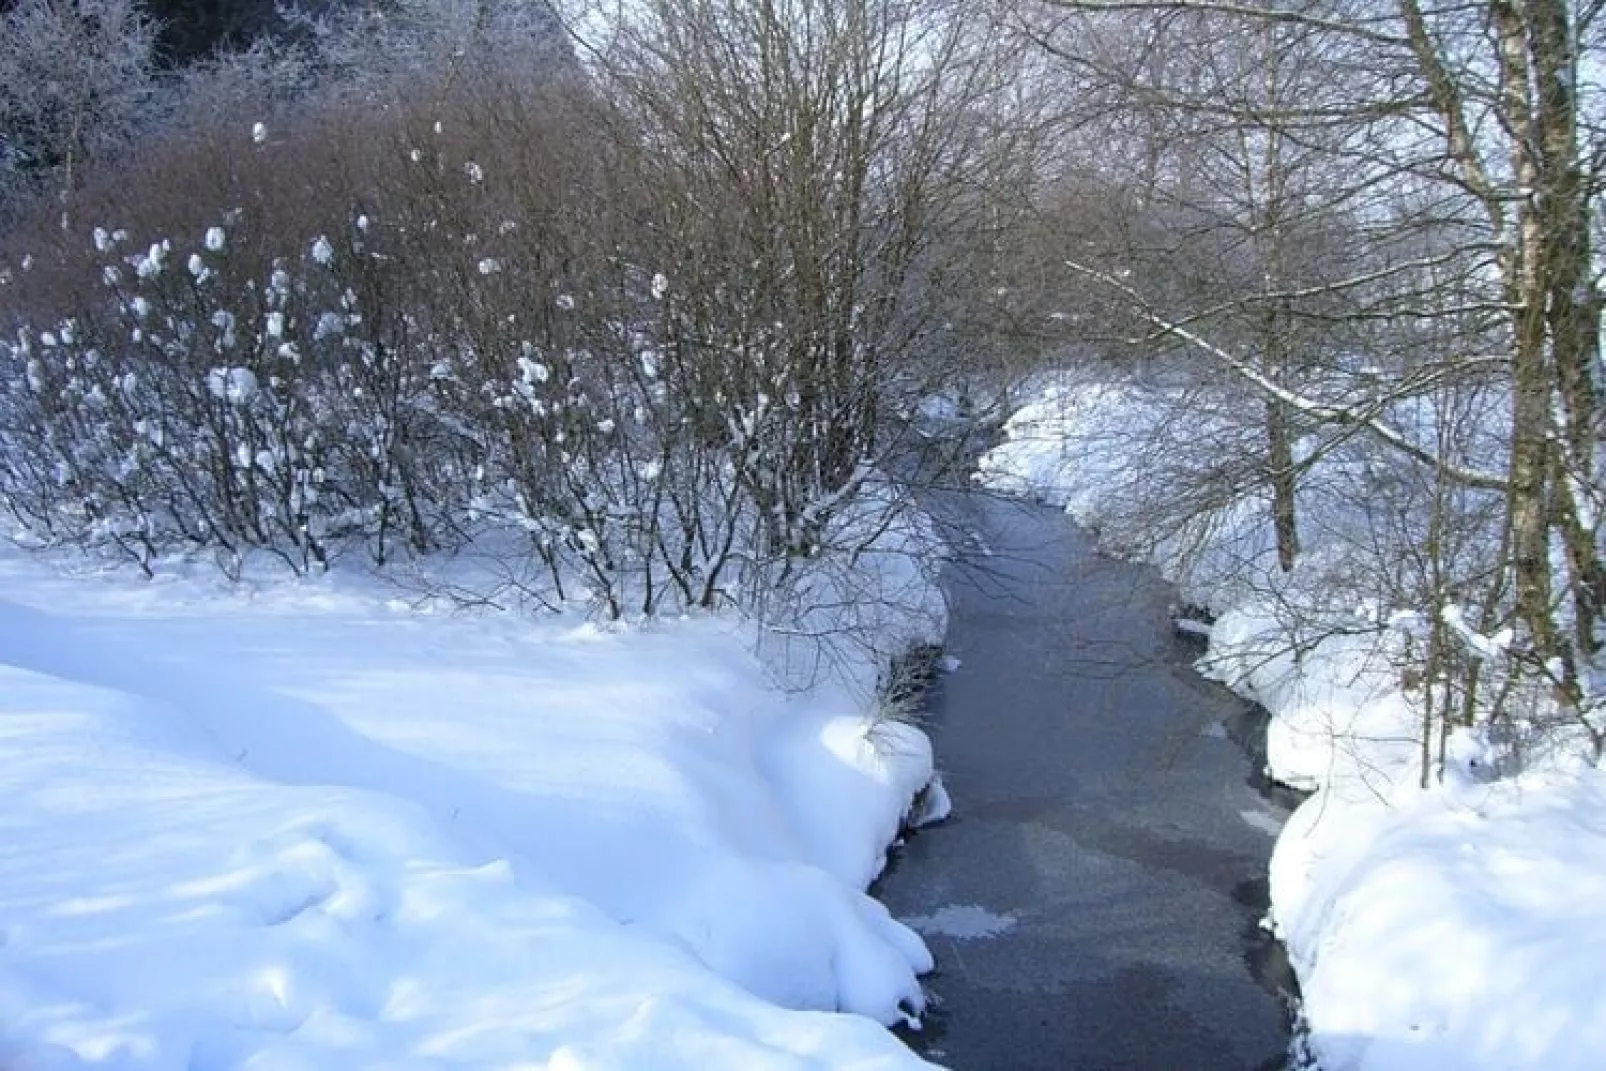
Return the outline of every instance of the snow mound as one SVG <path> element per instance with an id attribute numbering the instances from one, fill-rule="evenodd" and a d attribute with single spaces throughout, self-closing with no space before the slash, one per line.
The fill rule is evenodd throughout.
<path id="1" fill-rule="evenodd" d="M 1606 988 L 1600 979 L 1606 941 L 1606 773 L 1536 774 L 1484 785 L 1467 783 L 1399 793 L 1389 799 L 1345 790 L 1322 791 L 1297 809 L 1278 841 L 1270 875 L 1277 924 L 1301 980 L 1312 1053 L 1325 1071 L 1505 1071 L 1522 1068 L 1576 1071 L 1606 1067 Z"/>
<path id="2" fill-rule="evenodd" d="M 0 560 L 0 1066 L 164 1069 L 536 1066 L 597 1069 L 889 1068 L 922 1065 L 880 1025 L 922 1010 L 918 974 L 932 967 L 924 942 L 864 893 L 906 808 L 930 775 L 930 743 L 909 729 L 894 748 L 881 748 L 858 700 L 826 684 L 798 696 L 777 691 L 749 650 L 748 625 L 718 617 L 609 632 L 568 618 L 543 623 L 406 608 L 362 586 L 328 580 L 225 592 L 196 581 L 141 583 L 50 575 L 30 559 Z"/>
<path id="3" fill-rule="evenodd" d="M 1387 660 L 1374 634 L 1336 634 L 1321 636 L 1296 651 L 1288 643 L 1287 630 L 1265 605 L 1252 603 L 1225 612 L 1211 629 L 1209 652 L 1198 664 L 1202 674 L 1220 681 L 1274 713 L 1267 727 L 1267 771 L 1276 781 L 1309 792 L 1337 782 L 1354 783 L 1384 793 L 1417 777 L 1420 752 L 1419 716 L 1400 689 L 1398 669 Z"/>

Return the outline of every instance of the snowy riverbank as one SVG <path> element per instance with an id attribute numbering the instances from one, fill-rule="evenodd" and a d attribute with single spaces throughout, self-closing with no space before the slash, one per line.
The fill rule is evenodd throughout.
<path id="1" fill-rule="evenodd" d="M 1309 1029 L 1308 1049 L 1326 1071 L 1578 1069 L 1606 1066 L 1606 987 L 1597 973 L 1606 951 L 1606 779 L 1598 769 L 1562 763 L 1517 777 L 1492 781 L 1476 745 L 1455 739 L 1443 784 L 1418 788 L 1418 736 L 1412 702 L 1367 641 L 1337 632 L 1314 639 L 1294 657 L 1276 626 L 1278 598 L 1319 599 L 1325 574 L 1341 568 L 1342 516 L 1324 516 L 1334 548 L 1306 545 L 1307 568 L 1288 582 L 1269 581 L 1275 548 L 1266 504 L 1241 498 L 1144 552 L 1194 602 L 1220 614 L 1201 668 L 1269 709 L 1268 772 L 1276 779 L 1314 792 L 1280 834 L 1271 874 L 1272 918 L 1300 977 Z M 1207 422 L 1173 429 L 1152 387 L 1067 378 L 1045 381 L 1005 427 L 1005 441 L 983 459 L 979 479 L 991 488 L 1055 502 L 1115 551 L 1132 553 L 1131 528 L 1144 517 L 1145 499 L 1164 500 L 1166 463 L 1152 449 L 1208 454 L 1212 431 Z"/>
<path id="2" fill-rule="evenodd" d="M 923 941 L 865 893 L 906 808 L 931 775 L 931 747 L 919 731 L 869 721 L 867 696 L 843 680 L 784 694 L 752 653 L 752 626 L 725 616 L 611 630 L 566 617 L 538 621 L 405 600 L 360 578 L 264 583 L 234 588 L 196 577 L 139 582 L 117 574 L 68 575 L 12 551 L 0 561 L 0 1064 L 9 1070 L 87 1067 L 168 1069 L 523 1066 L 571 1069 L 884 1068 L 923 1066 L 881 1026 L 921 1007 L 918 975 L 932 966 Z"/>

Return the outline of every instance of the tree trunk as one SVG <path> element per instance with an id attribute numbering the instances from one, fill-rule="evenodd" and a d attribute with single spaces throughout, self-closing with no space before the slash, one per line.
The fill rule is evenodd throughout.
<path id="1" fill-rule="evenodd" d="M 1526 0 L 1525 13 L 1535 82 L 1534 123 L 1538 174 L 1536 213 L 1542 237 L 1538 268 L 1543 287 L 1562 426 L 1553 480 L 1556 507 L 1553 519 L 1566 551 L 1572 589 L 1576 648 L 1585 660 L 1598 650 L 1593 625 L 1601 611 L 1606 577 L 1595 544 L 1596 517 L 1584 497 L 1593 494 L 1597 402 L 1593 373 L 1599 357 L 1599 305 L 1590 280 L 1591 258 L 1588 194 L 1581 173 L 1577 140 L 1576 58 L 1572 49 L 1573 32 L 1564 0 Z"/>
<path id="2" fill-rule="evenodd" d="M 1268 475 L 1272 492 L 1274 524 L 1279 565 L 1285 573 L 1292 570 L 1299 551 L 1295 497 L 1296 483 L 1288 407 L 1280 401 L 1268 399 L 1266 417 L 1268 440 Z"/>
<path id="3" fill-rule="evenodd" d="M 1513 1 L 1498 0 L 1490 7 L 1490 20 L 1496 39 L 1500 76 L 1499 102 L 1503 119 L 1511 133 L 1511 166 L 1518 188 L 1529 192 L 1519 206 L 1516 232 L 1500 258 L 1507 303 L 1513 310 L 1511 451 L 1509 465 L 1508 515 L 1512 536 L 1514 597 L 1518 616 L 1528 627 L 1535 654 L 1548 663 L 1560 656 L 1569 679 L 1571 662 L 1560 646 L 1553 611 L 1550 561 L 1552 456 L 1551 435 L 1553 380 L 1547 313 L 1546 235 L 1542 159 L 1537 153 L 1535 122 L 1529 104 L 1533 94 L 1527 26 Z"/>

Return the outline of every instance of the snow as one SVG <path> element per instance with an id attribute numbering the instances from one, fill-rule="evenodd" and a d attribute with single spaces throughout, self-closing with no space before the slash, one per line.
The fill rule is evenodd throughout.
<path id="1" fill-rule="evenodd" d="M 1131 529 L 1145 514 L 1131 502 L 1165 498 L 1163 462 L 1187 464 L 1152 454 L 1158 443 L 1188 441 L 1191 453 L 1216 439 L 1208 414 L 1191 420 L 1184 441 L 1169 427 L 1163 393 L 1131 383 L 1065 375 L 1045 378 L 1005 426 L 1005 440 L 982 459 L 977 477 L 984 485 L 1061 506 L 1113 550 L 1145 557 L 1180 585 L 1184 599 L 1216 612 L 1200 668 L 1268 709 L 1268 774 L 1312 793 L 1278 833 L 1272 816 L 1246 810 L 1243 821 L 1278 836 L 1271 868 L 1271 923 L 1285 943 L 1302 985 L 1306 1056 L 1326 1071 L 1477 1071 L 1606 1068 L 1606 808 L 1606 772 L 1557 759 L 1500 779 L 1482 737 L 1463 730 L 1450 739 L 1444 776 L 1421 788 L 1420 715 L 1401 683 L 1399 650 L 1423 624 L 1420 611 L 1342 610 L 1343 599 L 1366 594 L 1347 588 L 1341 515 L 1325 510 L 1292 577 L 1278 576 L 1266 503 L 1249 496 L 1228 503 L 1206 522 L 1161 538 Z M 1474 657 L 1496 658 L 1512 640 L 1510 633 L 1479 634 L 1457 606 L 1439 613 Z M 1287 609 L 1297 603 L 1357 624 L 1308 635 L 1292 633 Z M 1315 495 L 1336 463 L 1322 462 L 1308 477 Z"/>
<path id="2" fill-rule="evenodd" d="M 916 412 L 921 419 L 930 423 L 950 423 L 962 419 L 964 411 L 962 403 L 956 392 L 944 392 L 923 396 L 916 405 Z"/>
<path id="3" fill-rule="evenodd" d="M 1397 785 L 1412 783 L 1417 776 L 1420 753 L 1419 715 L 1399 686 L 1399 674 L 1370 634 L 1323 635 L 1296 651 L 1290 650 L 1282 626 L 1265 606 L 1250 605 L 1225 612 L 1212 627 L 1209 652 L 1200 662 L 1201 673 L 1222 681 L 1274 713 L 1267 730 L 1267 768 L 1274 780 L 1310 792 L 1339 781 L 1386 794 Z"/>
<path id="4" fill-rule="evenodd" d="M 320 341 L 342 334 L 346 326 L 345 318 L 340 314 L 329 311 L 325 311 L 318 316 L 313 335 L 315 341 Z"/>
<path id="5" fill-rule="evenodd" d="M 351 577 L 249 582 L 235 589 L 181 574 L 143 584 L 113 573 L 70 576 L 13 553 L 0 558 L 0 1050 L 3 1067 L 236 1068 L 252 1067 L 889 1068 L 923 1066 L 882 1027 L 922 1007 L 917 975 L 933 965 L 922 940 L 865 893 L 906 808 L 931 775 L 930 743 L 913 727 L 867 720 L 862 701 L 828 680 L 802 693 L 781 692 L 751 652 L 751 624 L 719 615 L 607 630 L 568 616 L 535 621 L 487 611 L 456 611 Z"/>
<path id="6" fill-rule="evenodd" d="M 142 279 L 151 279 L 159 275 L 163 269 L 168 249 L 164 243 L 157 243 L 152 245 L 144 256 L 134 258 L 135 262 L 136 274 Z"/>
<path id="7" fill-rule="evenodd" d="M 214 397 L 234 405 L 245 405 L 255 397 L 259 388 L 257 377 L 250 369 L 242 367 L 212 368 L 208 374 L 208 391 Z"/>
<path id="8" fill-rule="evenodd" d="M 1280 817 L 1266 810 L 1245 809 L 1239 812 L 1239 817 L 1246 825 L 1265 833 L 1274 838 L 1280 834 L 1283 828 L 1283 822 Z"/>
<path id="9" fill-rule="evenodd" d="M 1586 770 L 1532 774 L 1488 784 L 1470 782 L 1399 792 L 1386 799 L 1325 790 L 1300 807 L 1278 841 L 1270 877 L 1278 927 L 1300 976 L 1313 1056 L 1329 1071 L 1504 1071 L 1520 1068 L 1578 1071 L 1606 1066 L 1606 990 L 1600 971 L 1606 960 L 1606 773 Z"/>

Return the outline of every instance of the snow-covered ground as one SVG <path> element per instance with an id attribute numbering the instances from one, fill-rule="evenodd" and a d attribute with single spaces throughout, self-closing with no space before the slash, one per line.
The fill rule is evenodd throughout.
<path id="1" fill-rule="evenodd" d="M 983 458 L 977 478 L 986 486 L 1059 504 L 1118 553 L 1140 550 L 1180 586 L 1185 598 L 1219 613 L 1201 668 L 1269 709 L 1268 772 L 1280 781 L 1313 791 L 1280 833 L 1271 872 L 1272 918 L 1302 982 L 1309 1054 L 1327 1071 L 1501 1071 L 1606 1068 L 1606 773 L 1580 763 L 1559 762 L 1519 776 L 1491 781 L 1481 750 L 1469 737 L 1455 740 L 1442 784 L 1419 788 L 1418 716 L 1387 656 L 1387 632 L 1314 636 L 1294 657 L 1278 609 L 1290 599 L 1364 599 L 1365 592 L 1324 586 L 1347 572 L 1335 513 L 1304 549 L 1305 564 L 1290 581 L 1273 575 L 1274 545 L 1266 503 L 1250 497 L 1223 504 L 1210 517 L 1159 540 L 1130 538 L 1145 512 L 1166 499 L 1162 453 L 1195 454 L 1208 464 L 1215 430 L 1207 417 L 1173 429 L 1163 394 L 1136 384 L 1066 376 L 1047 379 L 1006 425 L 1004 442 Z M 1320 496 L 1321 465 L 1308 481 Z"/>
<path id="2" fill-rule="evenodd" d="M 348 577 L 226 586 L 199 576 L 137 581 L 120 574 L 70 575 L 38 559 L 6 551 L 0 574 L 0 1067 L 159 1069 L 426 1067 L 617 1069 L 893 1068 L 923 1065 L 881 1026 L 919 1010 L 930 957 L 921 939 L 865 893 L 904 810 L 931 774 L 931 747 L 918 730 L 867 722 L 867 699 L 839 681 L 784 693 L 754 655 L 750 625 L 723 616 L 607 630 L 570 617 L 536 621 L 488 611 L 458 612 Z"/>
<path id="3" fill-rule="evenodd" d="M 1456 780 L 1426 792 L 1405 787 L 1384 800 L 1325 789 L 1297 809 L 1279 839 L 1272 865 L 1272 896 L 1276 922 L 1301 980 L 1311 1053 L 1328 1071 L 1586 1071 L 1606 1066 L 1606 779 L 1597 769 L 1527 775 L 1486 784 Z"/>

